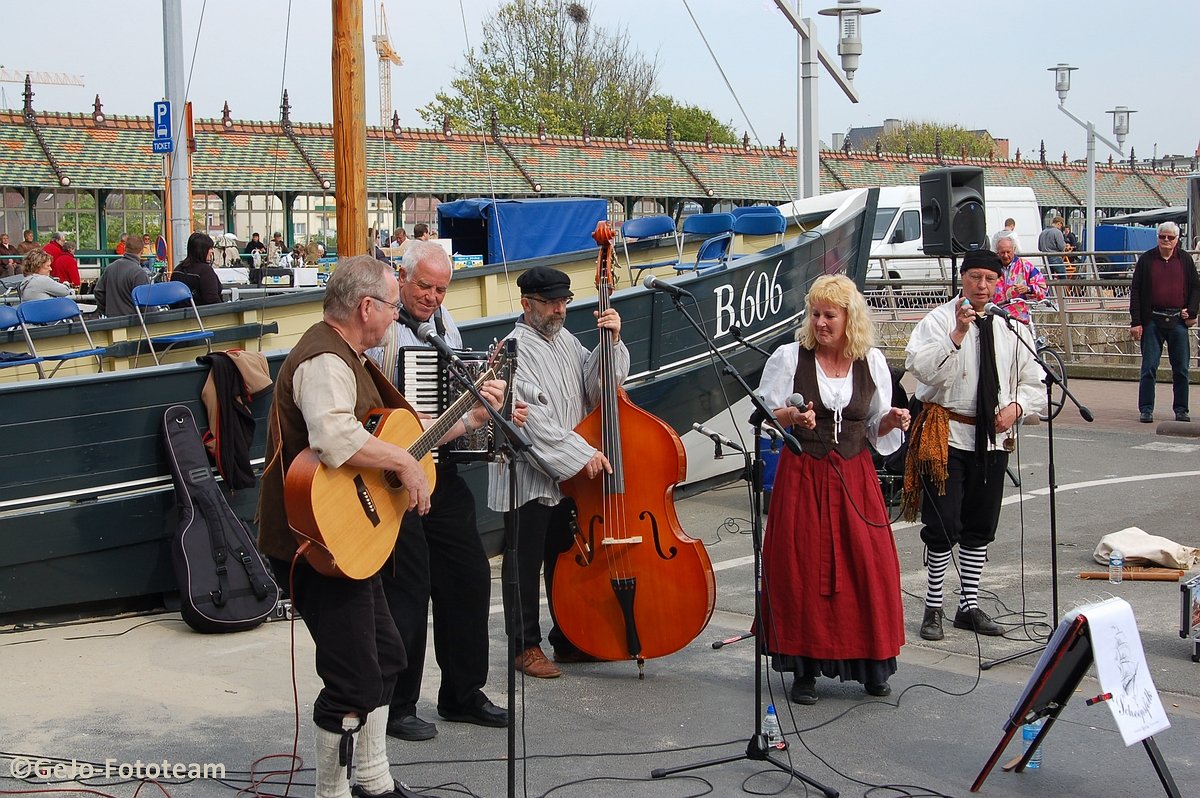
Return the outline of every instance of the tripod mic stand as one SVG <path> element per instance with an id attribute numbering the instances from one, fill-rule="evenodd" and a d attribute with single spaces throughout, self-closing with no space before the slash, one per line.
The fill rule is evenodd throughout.
<path id="1" fill-rule="evenodd" d="M 757 445 L 764 422 L 777 427 L 789 448 L 798 454 L 799 444 L 792 435 L 779 428 L 773 415 L 741 375 L 710 341 L 704 331 L 682 306 L 680 296 L 673 298 L 678 309 L 708 344 L 711 350 L 724 364 L 723 373 L 734 378 L 755 406 L 755 412 L 751 419 L 756 444 L 751 451 L 742 451 L 745 461 L 742 477 L 750 482 L 752 496 L 751 521 L 755 594 L 753 627 L 756 633 L 755 648 L 754 730 L 743 753 L 671 768 L 659 768 L 651 771 L 652 778 L 660 778 L 697 769 L 745 760 L 765 762 L 820 791 L 828 798 L 837 798 L 840 791 L 824 785 L 785 762 L 771 756 L 771 749 L 762 730 L 763 707 L 762 698 L 763 647 L 759 635 L 763 635 L 762 614 L 762 571 L 761 554 L 762 548 L 763 460 Z"/>
<path id="2" fill-rule="evenodd" d="M 1051 411 L 1053 386 L 1057 384 L 1065 395 L 1077 408 L 1082 418 L 1089 423 L 1095 420 L 1092 412 L 1076 398 L 1058 376 L 1039 356 L 1033 345 L 1012 328 L 1012 319 L 1005 316 L 1005 322 L 1020 342 L 1032 355 L 1044 374 L 1043 381 L 1046 387 L 1047 414 L 1049 521 L 1051 557 L 1052 601 L 1052 629 L 1057 625 L 1059 616 L 1059 580 L 1057 554 L 1056 478 L 1054 452 L 1054 419 L 1055 413 Z M 1025 656 L 1043 651 L 1047 645 L 1042 644 L 1021 652 L 981 663 L 980 668 L 984 670 Z"/>

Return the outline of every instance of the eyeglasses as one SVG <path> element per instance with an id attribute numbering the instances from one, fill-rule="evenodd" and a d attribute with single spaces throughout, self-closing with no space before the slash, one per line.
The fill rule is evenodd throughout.
<path id="1" fill-rule="evenodd" d="M 564 297 L 552 299 L 549 299 L 533 295 L 526 295 L 527 299 L 534 301 L 540 304 L 549 306 L 562 305 L 569 305 L 573 301 L 573 297 Z"/>
<path id="2" fill-rule="evenodd" d="M 1176 235 L 1159 234 L 1158 237 L 1159 240 L 1168 241 L 1172 241 L 1177 239 Z"/>
<path id="3" fill-rule="evenodd" d="M 394 315 L 398 316 L 402 307 L 401 302 L 399 301 L 393 303 L 378 297 L 371 295 L 368 298 L 372 299 L 390 307 L 393 311 Z"/>

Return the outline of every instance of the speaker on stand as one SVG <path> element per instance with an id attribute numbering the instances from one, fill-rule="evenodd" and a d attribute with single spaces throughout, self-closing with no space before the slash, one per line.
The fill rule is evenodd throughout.
<path id="1" fill-rule="evenodd" d="M 919 182 L 923 249 L 926 255 L 952 258 L 952 295 L 957 293 L 957 255 L 970 251 L 986 249 L 988 245 L 985 216 L 983 168 L 962 166 L 936 169 L 920 175 Z"/>

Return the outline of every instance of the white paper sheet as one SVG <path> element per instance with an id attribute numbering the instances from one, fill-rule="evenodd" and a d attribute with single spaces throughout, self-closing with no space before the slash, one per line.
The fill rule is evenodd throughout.
<path id="1" fill-rule="evenodd" d="M 1107 703 L 1127 747 L 1168 728 L 1170 724 L 1149 670 L 1132 609 L 1124 599 L 1115 598 L 1079 609 L 1079 614 L 1086 616 L 1101 693 L 1111 693 L 1112 697 Z"/>

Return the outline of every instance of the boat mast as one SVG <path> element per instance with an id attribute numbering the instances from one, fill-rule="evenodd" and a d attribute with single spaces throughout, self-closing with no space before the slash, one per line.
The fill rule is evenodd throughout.
<path id="1" fill-rule="evenodd" d="M 168 268 L 180 260 L 175 254 L 182 253 L 191 231 L 191 201 L 189 183 L 190 173 L 187 124 L 184 65 L 183 61 L 182 12 L 179 0 L 162 0 L 165 79 L 165 96 L 172 108 L 172 119 L 175 129 L 170 132 L 175 143 L 173 152 L 165 157 L 168 163 L 168 194 L 166 206 L 169 210 L 168 225 L 166 231 Z"/>
<path id="2" fill-rule="evenodd" d="M 362 0 L 332 0 L 333 31 L 332 45 L 333 148 L 335 163 L 335 193 L 338 236 L 337 250 L 340 257 L 367 253 L 367 233 L 365 155 L 365 90 Z"/>

